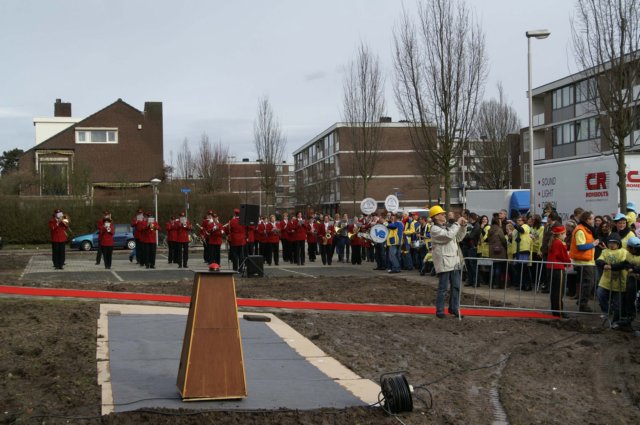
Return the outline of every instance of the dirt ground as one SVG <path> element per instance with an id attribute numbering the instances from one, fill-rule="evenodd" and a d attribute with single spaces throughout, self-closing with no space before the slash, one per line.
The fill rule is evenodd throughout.
<path id="1" fill-rule="evenodd" d="M 561 320 L 523 320 L 468 317 L 460 321 L 452 317 L 441 320 L 431 316 L 321 312 L 275 312 L 278 316 L 357 374 L 377 382 L 381 374 L 401 370 L 414 387 L 414 411 L 388 417 L 379 407 L 308 411 L 240 412 L 141 411 L 100 416 L 100 389 L 96 383 L 96 324 L 99 303 L 91 301 L 2 297 L 0 303 L 0 423 L 6 424 L 140 424 L 425 424 L 489 424 L 500 420 L 513 424 L 636 424 L 640 415 L 640 338 L 633 333 L 609 330 L 596 318 Z M 293 278 L 237 279 L 237 297 L 419 305 L 433 305 L 435 281 L 431 278 L 416 282 L 382 276 L 375 278 L 347 277 L 308 279 Z M 18 280 L 29 256 L 0 253 L 0 284 L 95 289 L 189 295 L 192 281 L 164 282 L 83 283 Z"/>

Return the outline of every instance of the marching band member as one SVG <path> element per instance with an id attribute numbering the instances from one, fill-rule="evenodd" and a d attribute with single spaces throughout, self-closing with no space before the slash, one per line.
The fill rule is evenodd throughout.
<path id="1" fill-rule="evenodd" d="M 320 252 L 321 258 L 323 265 L 331 265 L 334 251 L 334 243 L 335 227 L 330 221 L 329 215 L 325 214 L 323 219 L 324 221 L 320 225 Z"/>
<path id="2" fill-rule="evenodd" d="M 414 221 L 413 216 L 405 212 L 403 215 L 403 222 L 404 226 L 403 233 L 403 239 L 401 245 L 401 258 L 402 268 L 405 270 L 412 270 L 413 268 L 412 254 L 411 249 L 414 238 L 415 232 Z"/>
<path id="3" fill-rule="evenodd" d="M 136 255 L 138 263 L 141 267 L 148 265 L 147 244 L 145 239 L 145 235 L 144 231 L 148 224 L 145 214 L 141 212 L 140 214 L 137 214 L 135 221 L 135 229 L 134 236 L 137 231 L 136 248 Z"/>
<path id="4" fill-rule="evenodd" d="M 146 217 L 146 225 L 144 228 L 141 239 L 145 248 L 145 267 L 153 269 L 155 268 L 157 241 L 157 231 L 159 226 L 155 218 L 149 210 L 145 215 Z"/>
<path id="5" fill-rule="evenodd" d="M 233 218 L 224 226 L 225 230 L 228 235 L 228 240 L 230 247 L 229 252 L 232 262 L 234 271 L 242 272 L 242 265 L 244 261 L 244 251 L 246 244 L 246 236 L 245 226 L 242 225 L 239 218 L 240 210 L 236 208 L 233 212 L 234 214 Z"/>
<path id="6" fill-rule="evenodd" d="M 290 229 L 292 230 L 290 234 L 290 241 L 292 245 L 293 257 L 293 262 L 298 265 L 304 265 L 305 259 L 305 243 L 307 236 L 305 222 L 302 216 L 302 212 L 298 211 L 295 218 L 290 222 Z"/>
<path id="7" fill-rule="evenodd" d="M 389 267 L 387 271 L 390 273 L 399 273 L 401 269 L 400 262 L 400 251 L 403 238 L 403 231 L 404 227 L 400 218 L 393 214 L 392 213 L 391 219 L 387 225 L 389 232 L 387 238 L 387 242 L 389 262 Z"/>
<path id="8" fill-rule="evenodd" d="M 111 223 L 111 218 L 105 210 L 105 217 L 99 221 L 99 248 L 104 257 L 104 263 L 105 269 L 110 269 L 112 262 L 112 256 L 114 241 L 113 239 L 115 231 L 115 225 Z M 98 260 L 95 264 L 99 264 Z"/>
<path id="9" fill-rule="evenodd" d="M 198 229 L 198 235 L 203 245 L 203 261 L 208 264 L 212 263 L 208 257 L 209 250 L 207 248 L 207 237 L 206 230 L 207 226 L 212 218 L 213 211 L 210 209 L 204 217 Z"/>
<path id="10" fill-rule="evenodd" d="M 264 259 L 265 263 L 267 263 L 266 258 L 266 246 L 267 242 L 266 227 L 268 221 L 266 217 L 262 216 L 259 220 L 258 224 L 256 227 L 255 234 L 256 242 L 258 245 L 258 252 Z"/>
<path id="11" fill-rule="evenodd" d="M 256 225 L 249 225 L 245 226 L 246 232 L 246 241 L 247 239 L 246 248 L 246 255 L 257 255 L 256 237 L 255 233 L 256 229 Z"/>
<path id="12" fill-rule="evenodd" d="M 69 221 L 64 219 L 64 214 L 60 209 L 56 209 L 49 220 L 48 224 L 51 235 L 52 251 L 52 259 L 55 270 L 62 270 L 65 262 L 65 247 L 67 240 L 67 230 L 69 227 Z"/>
<path id="13" fill-rule="evenodd" d="M 289 220 L 288 213 L 284 212 L 283 215 L 282 220 L 279 221 L 280 239 L 282 243 L 282 257 L 283 261 L 287 262 L 291 261 L 291 250 L 288 231 L 289 224 Z"/>
<path id="14" fill-rule="evenodd" d="M 361 258 L 363 239 L 358 236 L 361 226 L 359 222 L 355 222 L 348 227 L 349 231 L 352 235 L 350 239 L 350 244 L 352 248 L 351 253 L 351 264 L 353 265 L 362 263 L 362 256 Z"/>
<path id="15" fill-rule="evenodd" d="M 189 234 L 192 229 L 192 225 L 187 219 L 185 212 L 180 212 L 178 220 L 174 225 L 174 229 L 176 230 L 176 247 L 175 259 L 178 264 L 178 268 L 186 268 L 187 266 L 189 254 Z"/>
<path id="16" fill-rule="evenodd" d="M 167 234 L 167 239 L 166 237 L 168 248 L 168 265 L 177 261 L 175 257 L 177 231 L 174 227 L 175 220 L 175 216 L 171 216 L 169 221 L 165 225 L 165 230 Z"/>
<path id="17" fill-rule="evenodd" d="M 277 267 L 279 264 L 279 248 L 281 232 L 280 228 L 278 226 L 275 215 L 271 214 L 269 222 L 265 226 L 266 235 L 265 252 L 265 259 L 267 264 L 271 265 L 273 258 L 273 262 Z"/>
<path id="18" fill-rule="evenodd" d="M 206 232 L 207 242 L 206 248 L 208 252 L 207 256 L 209 264 L 214 263 L 220 265 L 221 249 L 223 234 L 223 228 L 219 222 L 217 214 L 210 210 L 211 220 L 207 224 Z"/>
<path id="19" fill-rule="evenodd" d="M 131 227 L 133 231 L 136 247 L 132 251 L 129 256 L 129 261 L 132 262 L 134 256 L 136 258 L 136 263 L 140 265 L 140 256 L 141 244 L 139 238 L 139 233 L 137 225 L 138 221 L 142 221 L 144 218 L 143 210 L 139 207 L 136 211 L 136 215 L 134 217 L 131 222 Z"/>
<path id="20" fill-rule="evenodd" d="M 110 220 L 111 220 L 111 216 L 109 212 L 110 211 L 104 211 L 102 216 L 98 221 L 96 227 L 96 228 L 100 233 L 100 228 L 104 225 L 104 220 L 108 218 Z M 102 251 L 101 247 L 100 238 L 98 238 L 98 243 L 96 256 L 96 260 L 95 264 L 98 265 L 100 264 L 102 256 Z"/>
<path id="21" fill-rule="evenodd" d="M 320 227 L 318 221 L 314 217 L 310 217 L 308 221 L 305 225 L 307 235 L 308 255 L 310 263 L 315 261 L 317 254 L 318 240 L 318 236 L 320 233 Z"/>

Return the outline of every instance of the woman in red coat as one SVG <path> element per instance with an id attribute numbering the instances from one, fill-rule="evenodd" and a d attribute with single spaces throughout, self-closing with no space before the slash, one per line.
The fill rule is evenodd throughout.
<path id="1" fill-rule="evenodd" d="M 110 218 L 104 218 L 99 228 L 99 245 L 102 250 L 102 254 L 103 256 L 105 269 L 110 269 L 112 262 L 112 256 L 114 241 L 115 225 L 113 225 Z"/>

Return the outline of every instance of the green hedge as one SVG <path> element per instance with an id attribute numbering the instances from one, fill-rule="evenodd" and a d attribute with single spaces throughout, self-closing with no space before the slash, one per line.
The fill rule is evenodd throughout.
<path id="1" fill-rule="evenodd" d="M 153 195 L 149 194 L 136 194 L 134 199 L 111 198 L 87 200 L 83 199 L 53 198 L 30 198 L 6 195 L 0 197 L 0 235 L 6 244 L 36 244 L 47 243 L 51 240 L 47 224 L 55 208 L 61 208 L 70 219 L 72 235 L 80 235 L 94 231 L 97 220 L 102 217 L 103 210 L 110 210 L 115 223 L 129 223 L 140 205 L 146 212 L 154 210 Z M 223 193 L 219 195 L 190 195 L 189 200 L 189 219 L 194 223 L 199 223 L 208 209 L 216 210 L 222 222 L 231 217 L 233 209 L 240 205 L 240 197 L 236 194 Z M 160 222 L 164 224 L 169 217 L 185 210 L 185 199 L 181 193 L 167 193 L 161 189 L 158 198 L 158 213 Z"/>

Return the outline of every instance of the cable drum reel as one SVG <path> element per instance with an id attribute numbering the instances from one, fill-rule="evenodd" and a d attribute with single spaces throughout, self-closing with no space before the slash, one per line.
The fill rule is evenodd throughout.
<path id="1" fill-rule="evenodd" d="M 413 388 L 408 382 L 405 376 L 399 372 L 393 372 L 380 375 L 380 383 L 382 400 L 379 400 L 384 411 L 389 414 L 395 414 L 403 412 L 411 412 L 413 409 L 413 401 L 412 396 Z"/>

